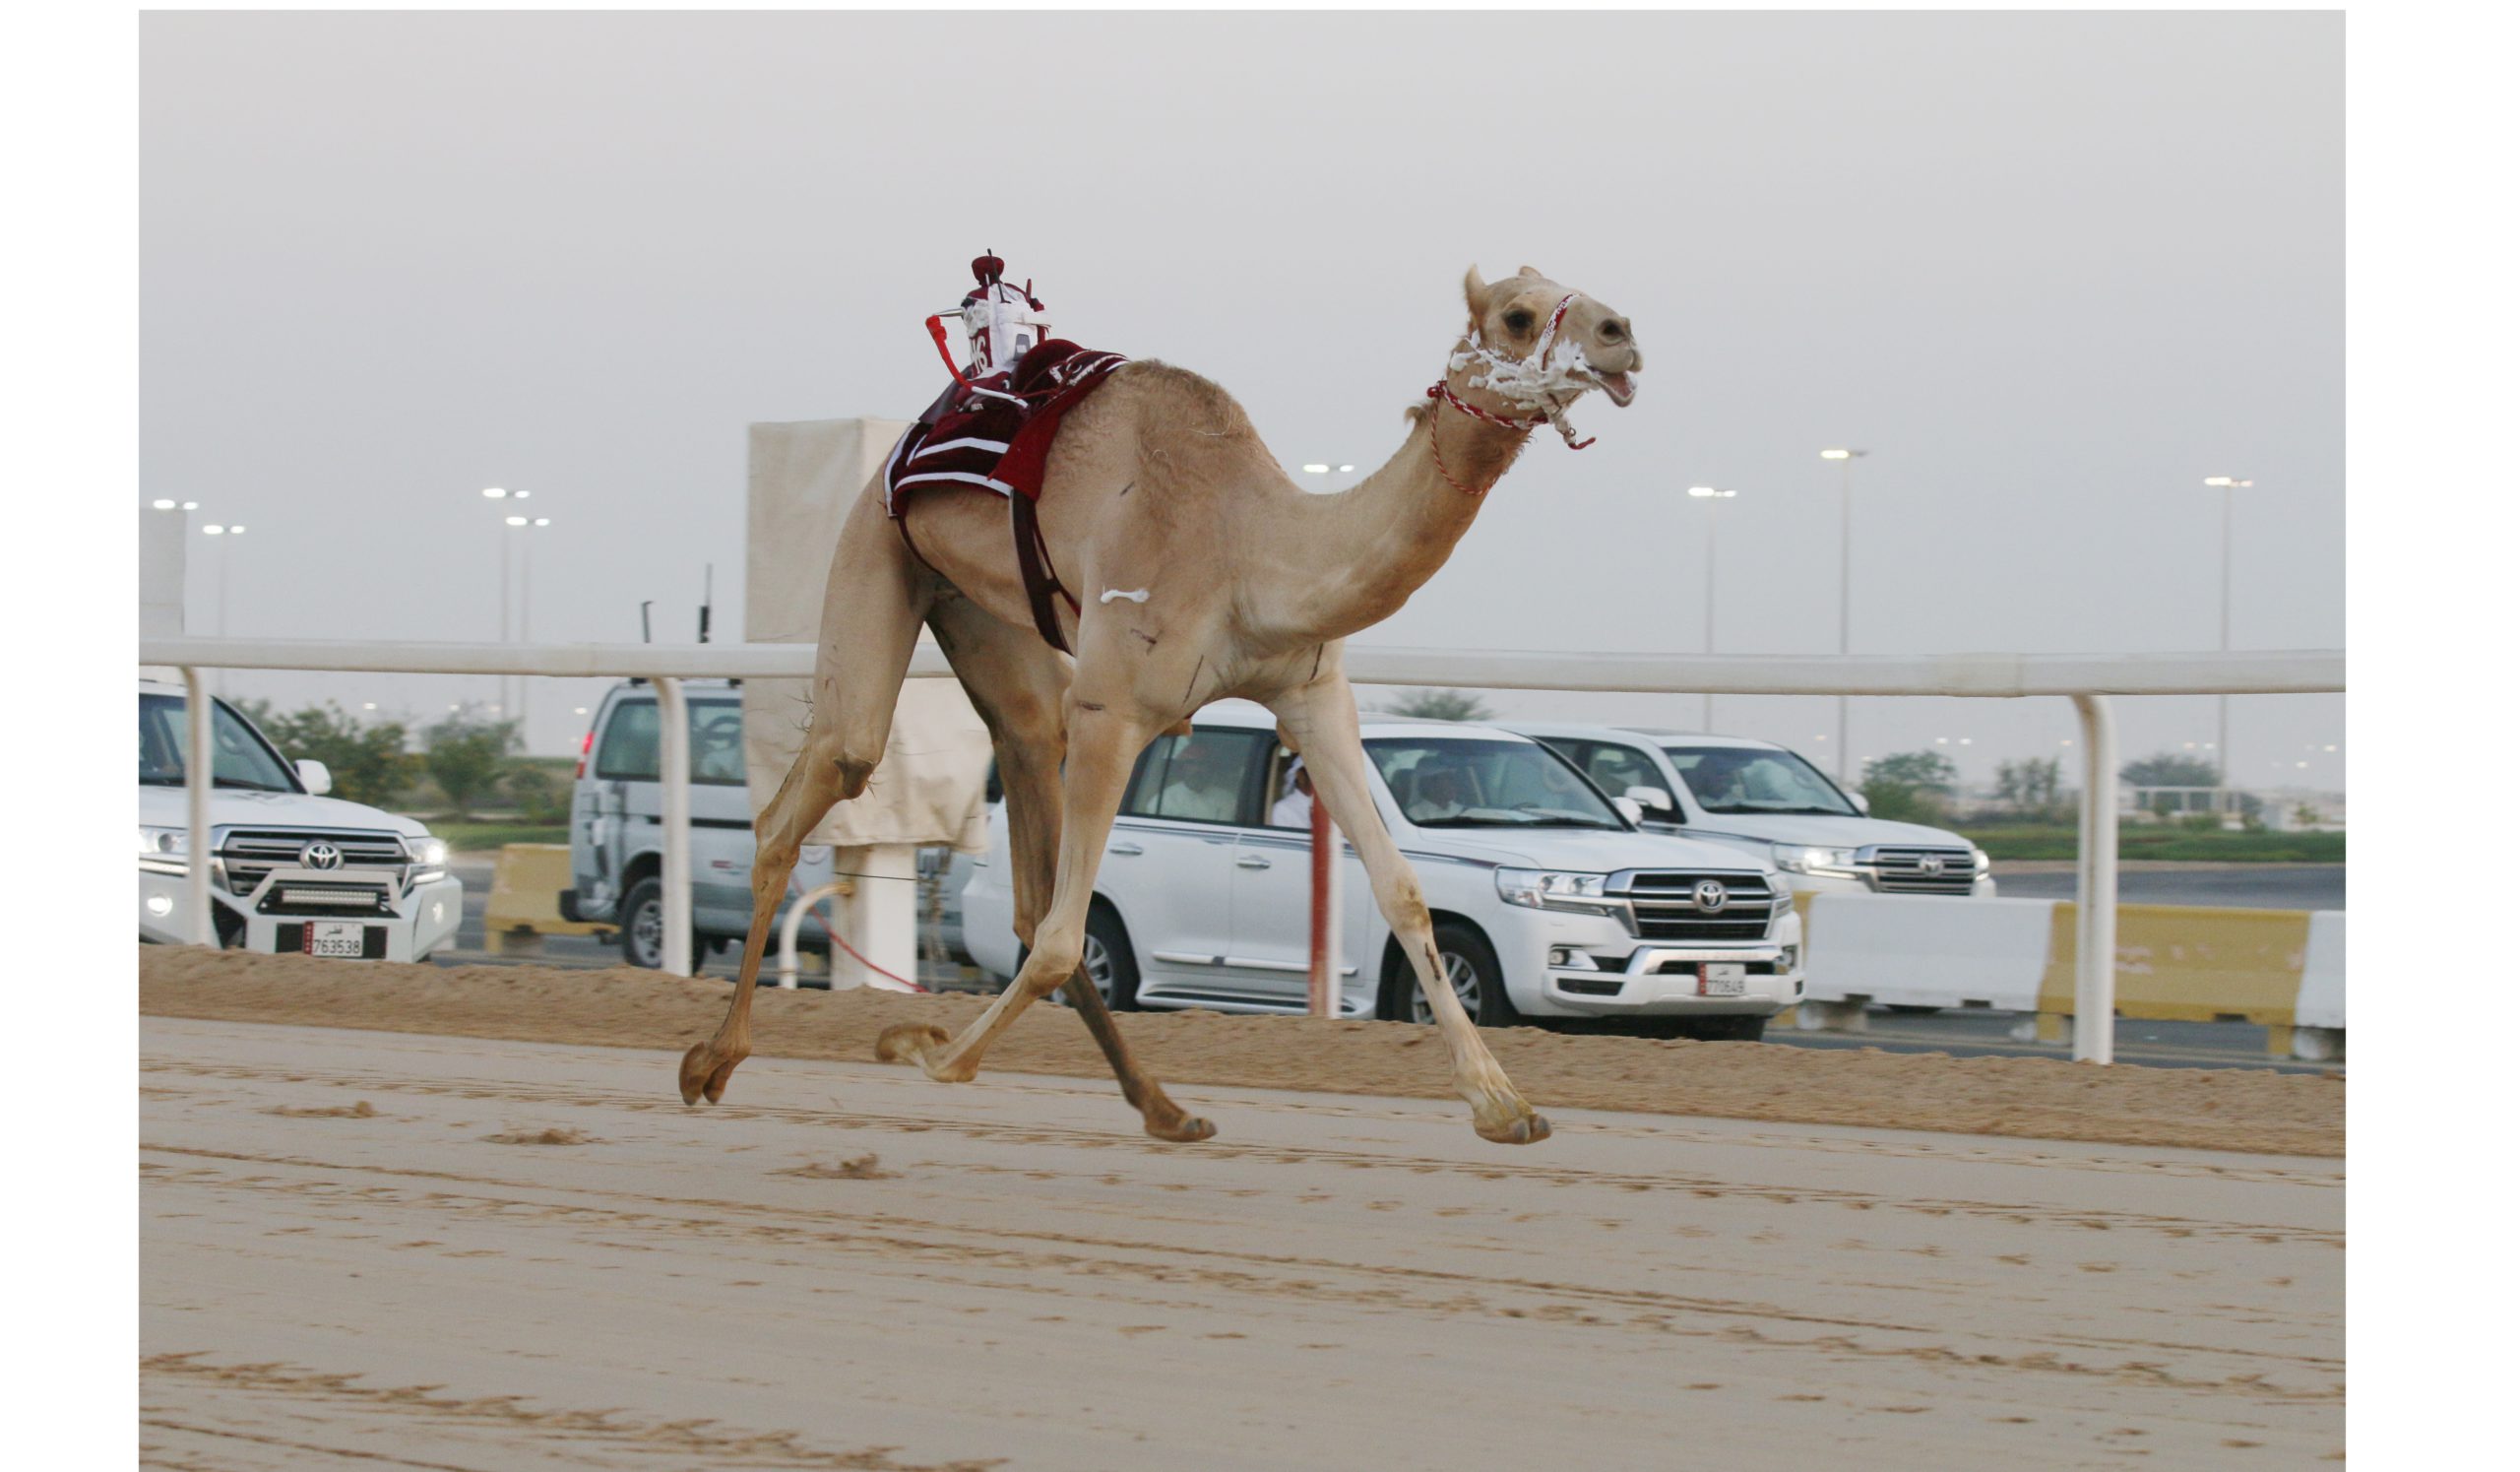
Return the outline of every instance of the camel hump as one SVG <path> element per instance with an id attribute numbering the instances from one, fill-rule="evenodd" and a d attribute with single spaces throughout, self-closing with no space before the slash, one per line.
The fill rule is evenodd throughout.
<path id="1" fill-rule="evenodd" d="M 1135 359 L 1114 372 L 1146 396 L 1171 426 L 1211 435 L 1231 434 L 1257 435 L 1246 413 L 1228 390 L 1197 372 L 1152 358 Z"/>

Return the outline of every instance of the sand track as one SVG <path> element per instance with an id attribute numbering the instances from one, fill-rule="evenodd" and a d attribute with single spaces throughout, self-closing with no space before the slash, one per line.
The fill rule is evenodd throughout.
<path id="1" fill-rule="evenodd" d="M 2327 1160 L 1556 1110 L 1559 1136 L 1538 1150 L 1500 1150 L 1472 1136 L 1455 1102 L 1183 1086 L 1229 1133 L 1203 1146 L 1161 1146 L 1132 1131 L 1106 1081 L 1008 1073 L 960 1089 L 872 1063 L 755 1058 L 725 1107 L 682 1108 L 662 1054 L 483 1039 L 146 1017 L 142 1022 L 143 1463 L 186 1467 L 656 1468 L 1183 1468 L 2299 1466 L 2336 1451 L 2343 1430 L 2343 1165 Z"/>
<path id="2" fill-rule="evenodd" d="M 2341 1155 L 2345 1145 L 2343 1077 L 2235 1070 L 2101 1069 L 2042 1058 L 1969 1057 L 1564 1035 L 1518 1027 L 1487 1034 L 1501 1064 L 1544 1113 L 1572 1108 L 2298 1155 Z M 628 970 L 401 966 L 141 946 L 141 1011 L 152 1015 L 298 1024 L 651 1050 L 654 1099 L 674 1104 L 673 1062 L 683 1048 L 713 1032 L 726 1004 L 726 984 Z M 1452 1099 L 1443 1047 L 1433 1029 L 1403 1024 L 1189 1013 L 1130 1014 L 1121 1024 L 1142 1059 L 1170 1086 L 1222 1085 Z M 982 1006 L 976 997 L 764 991 L 756 1005 L 756 1056 L 866 1061 L 876 1034 L 894 1021 L 928 1020 L 954 1030 Z M 1073 1015 L 1041 1005 L 1018 1020 L 989 1055 L 987 1069 L 1109 1080 L 1105 1064 Z M 1104 1118 L 1113 1133 L 1130 1132 L 1134 1119 L 1114 1098 Z M 730 1107 L 747 1103 L 750 1063 L 729 1092 Z M 1235 1121 L 1218 1118 L 1228 1143 Z"/>

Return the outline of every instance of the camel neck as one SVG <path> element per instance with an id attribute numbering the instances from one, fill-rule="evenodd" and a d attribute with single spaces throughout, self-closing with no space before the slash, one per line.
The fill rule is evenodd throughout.
<path id="1" fill-rule="evenodd" d="M 1294 626 L 1317 639 L 1343 638 L 1381 621 L 1395 611 L 1444 564 L 1482 507 L 1485 491 L 1503 476 L 1529 437 L 1526 432 L 1495 426 L 1438 403 L 1430 405 L 1392 459 L 1355 487 L 1332 496 L 1306 496 L 1297 511 L 1308 560 L 1297 583 L 1302 592 L 1286 610 Z"/>

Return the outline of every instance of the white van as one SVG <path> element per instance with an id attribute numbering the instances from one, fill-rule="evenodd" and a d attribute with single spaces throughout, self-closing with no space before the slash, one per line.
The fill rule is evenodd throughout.
<path id="1" fill-rule="evenodd" d="M 1647 829 L 1710 841 L 1770 861 L 1791 873 L 1796 890 L 1990 897 L 1996 892 L 1986 856 L 1962 836 L 1939 828 L 1871 818 L 1860 796 L 1847 794 L 1798 754 L 1774 743 L 1747 738 L 1626 727 L 1514 722 L 1508 727 L 1555 748 L 1606 791 L 1639 802 Z"/>
<path id="2" fill-rule="evenodd" d="M 1769 1017 L 1801 999 L 1801 928 L 1783 878 L 1767 858 L 1638 830 L 1612 801 L 1547 746 L 1491 727 L 1369 715 L 1361 727 L 1376 805 L 1421 881 L 1444 969 L 1474 1019 L 1491 1027 L 1525 1019 L 1626 1018 L 1663 1035 L 1756 1040 Z M 1112 1007 L 1202 1007 L 1240 1012 L 1302 1012 L 1306 1003 L 1310 924 L 1309 830 L 1270 823 L 1292 757 L 1276 742 L 1274 716 L 1253 703 L 1228 700 L 1201 711 L 1190 736 L 1157 738 L 1139 758 L 1100 867 L 1083 965 Z M 1427 1005 L 1375 905 L 1359 859 L 1343 844 L 1341 1014 L 1430 1021 Z M 989 848 L 963 893 L 965 942 L 976 964 L 1004 979 L 1019 971 L 1003 804 L 992 810 Z"/>
<path id="3" fill-rule="evenodd" d="M 573 886 L 559 897 L 564 919 L 615 928 L 625 961 L 654 970 L 663 963 L 662 730 L 656 688 L 643 680 L 630 680 L 608 691 L 590 725 L 573 785 L 570 827 Z M 696 958 L 741 944 L 751 920 L 750 874 L 756 846 L 743 752 L 741 691 L 731 680 L 684 681 L 689 750 L 691 917 Z M 835 856 L 828 847 L 806 847 L 783 904 L 831 880 Z M 814 927 L 808 927 L 799 943 L 820 948 Z"/>
<path id="4" fill-rule="evenodd" d="M 290 762 L 245 718 L 224 702 L 213 700 L 213 786 L 209 807 L 212 910 L 218 937 L 222 947 L 344 958 L 419 961 L 453 941 L 463 916 L 463 884 L 448 871 L 446 845 L 416 820 L 326 796 L 331 777 L 320 761 Z M 184 944 L 193 938 L 182 906 L 188 865 L 194 855 L 185 783 L 187 700 L 183 686 L 144 678 L 139 684 L 139 939 L 145 943 Z"/>

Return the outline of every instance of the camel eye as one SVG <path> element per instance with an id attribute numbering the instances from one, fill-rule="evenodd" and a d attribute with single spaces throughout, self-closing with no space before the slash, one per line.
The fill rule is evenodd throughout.
<path id="1" fill-rule="evenodd" d="M 1510 331 L 1519 334 L 1530 330 L 1535 320 L 1534 314 L 1528 310 L 1518 308 L 1509 312 L 1505 318 L 1505 324 Z"/>

